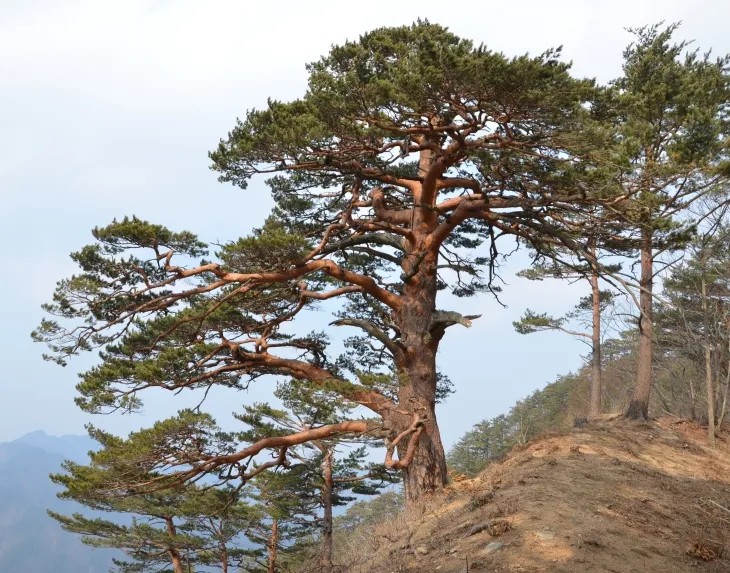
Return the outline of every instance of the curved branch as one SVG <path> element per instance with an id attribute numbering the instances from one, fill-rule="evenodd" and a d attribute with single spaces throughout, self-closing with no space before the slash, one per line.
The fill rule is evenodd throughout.
<path id="1" fill-rule="evenodd" d="M 379 232 L 377 233 L 367 233 L 359 235 L 354 235 L 348 238 L 333 244 L 327 246 L 321 250 L 320 254 L 324 255 L 333 253 L 353 246 L 369 244 L 387 246 L 403 251 L 402 239 L 395 235 Z"/>
<path id="2" fill-rule="evenodd" d="M 266 352 L 247 352 L 234 343 L 228 343 L 231 348 L 232 354 L 242 362 L 241 368 L 256 368 L 260 370 L 274 370 L 279 373 L 290 375 L 296 378 L 309 381 L 319 385 L 333 384 L 341 387 L 337 391 L 342 397 L 363 406 L 380 415 L 384 412 L 393 409 L 395 405 L 392 400 L 373 390 L 338 378 L 326 370 L 308 362 L 277 357 Z"/>
<path id="3" fill-rule="evenodd" d="M 391 224 L 406 225 L 410 223 L 412 215 L 411 209 L 394 210 L 385 207 L 384 200 L 385 197 L 383 189 L 378 187 L 372 190 L 369 195 L 372 201 L 372 206 L 377 220 L 381 220 Z"/>
<path id="4" fill-rule="evenodd" d="M 188 469 L 156 477 L 143 483 L 135 484 L 135 488 L 145 488 L 153 485 L 153 491 L 180 486 L 201 476 L 212 473 L 222 467 L 236 464 L 245 460 L 249 460 L 266 449 L 279 449 L 279 454 L 276 459 L 256 467 L 252 472 L 242 474 L 236 477 L 245 482 L 266 469 L 286 464 L 286 449 L 311 441 L 325 439 L 344 434 L 351 433 L 362 434 L 378 430 L 380 426 L 369 421 L 346 421 L 324 426 L 285 436 L 277 436 L 264 438 L 235 453 L 226 455 L 202 457 L 200 463 Z"/>
<path id="5" fill-rule="evenodd" d="M 387 444 L 386 456 L 384 465 L 391 469 L 404 469 L 411 463 L 422 432 L 425 419 L 415 412 L 413 421 L 410 427 L 402 432 L 391 442 Z M 393 457 L 397 444 L 408 436 L 412 436 L 409 440 L 405 455 L 400 460 L 394 460 Z"/>
<path id="6" fill-rule="evenodd" d="M 363 291 L 362 287 L 354 285 L 341 287 L 341 288 L 323 292 L 311 291 L 306 290 L 307 286 L 305 282 L 300 282 L 298 286 L 300 290 L 300 296 L 307 298 L 318 300 L 327 300 L 339 296 L 352 293 L 361 292 Z"/>
<path id="7" fill-rule="evenodd" d="M 340 319 L 329 324 L 331 325 L 338 326 L 354 326 L 362 329 L 379 341 L 391 352 L 396 359 L 402 355 L 403 349 L 398 343 L 390 339 L 386 333 L 376 327 L 370 322 L 364 319 Z"/>

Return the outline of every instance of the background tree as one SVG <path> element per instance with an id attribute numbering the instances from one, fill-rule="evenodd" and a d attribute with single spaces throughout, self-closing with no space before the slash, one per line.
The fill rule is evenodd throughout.
<path id="1" fill-rule="evenodd" d="M 320 533 L 320 563 L 322 570 L 329 571 L 333 569 L 333 508 L 346 505 L 358 498 L 353 495 L 376 495 L 384 487 L 399 481 L 398 474 L 388 471 L 384 464 L 366 463 L 367 448 L 381 446 L 383 441 L 375 440 L 366 435 L 356 435 L 351 438 L 341 436 L 308 442 L 289 450 L 289 456 L 300 463 L 293 468 L 300 469 L 299 500 L 309 498 L 313 509 L 321 510 L 322 514 L 314 517 L 305 532 L 311 534 L 313 525 Z M 339 396 L 312 387 L 298 381 L 291 381 L 285 384 L 279 384 L 274 394 L 281 402 L 284 409 L 276 409 L 264 403 L 245 407 L 245 413 L 237 417 L 252 428 L 241 437 L 248 441 L 257 441 L 266 437 L 281 436 L 313 430 L 323 426 L 336 424 L 352 415 L 353 405 L 342 401 Z"/>
<path id="2" fill-rule="evenodd" d="M 125 447 L 123 441 L 92 427 L 89 434 L 103 446 L 101 450 L 90 453 L 90 465 L 82 465 L 66 461 L 64 467 L 67 473 L 51 475 L 51 480 L 65 488 L 58 497 L 75 501 L 93 510 L 116 514 L 114 519 L 91 518 L 78 513 L 68 516 L 49 511 L 50 515 L 60 523 L 65 530 L 81 535 L 84 543 L 96 547 L 115 548 L 125 552 L 130 561 L 114 560 L 119 573 L 157 572 L 171 566 L 174 573 L 183 573 L 204 565 L 227 571 L 256 552 L 240 545 L 262 516 L 256 508 L 237 499 L 236 493 L 231 490 L 202 489 L 190 484 L 161 492 L 132 495 L 127 491 L 115 489 L 114 485 L 120 482 L 120 476 L 114 475 L 127 463 L 133 463 L 138 454 L 134 449 Z M 115 463 L 111 467 L 108 463 L 112 455 Z M 131 522 L 124 517 L 131 517 Z"/>
<path id="3" fill-rule="evenodd" d="M 542 331 L 562 331 L 583 340 L 589 340 L 591 348 L 591 386 L 589 415 L 597 417 L 601 412 L 602 374 L 601 343 L 602 333 L 602 313 L 612 304 L 615 294 L 610 290 L 601 290 L 598 285 L 601 272 L 612 274 L 621 268 L 617 265 L 609 265 L 601 264 L 601 269 L 595 264 L 574 264 L 568 265 L 554 260 L 550 263 L 536 264 L 531 268 L 517 274 L 531 280 L 542 280 L 547 277 L 565 280 L 585 280 L 590 284 L 591 294 L 581 299 L 574 309 L 561 317 L 554 317 L 528 309 L 519 321 L 512 322 L 516 330 L 519 334 L 527 334 Z M 570 328 L 570 323 L 575 321 L 589 327 L 591 332 L 578 331 Z M 599 262 L 594 242 L 587 246 L 595 262 Z"/>
<path id="4" fill-rule="evenodd" d="M 139 408 L 143 390 L 153 387 L 171 390 L 245 387 L 250 380 L 265 374 L 293 377 L 324 388 L 370 410 L 378 421 L 355 420 L 254 444 L 217 459 L 208 452 L 168 464 L 187 479 L 233 466 L 272 446 L 283 464 L 290 446 L 345 433 L 380 432 L 387 441 L 387 466 L 402 471 L 407 499 L 413 500 L 447 482 L 445 456 L 435 415 L 438 381 L 436 354 L 447 327 L 458 324 L 469 326 L 473 317 L 437 309 L 439 290 L 466 297 L 491 288 L 500 237 L 517 238 L 538 250 L 551 244 L 582 251 L 577 239 L 581 226 L 596 225 L 597 207 L 617 202 L 617 196 L 586 191 L 604 174 L 594 167 L 605 154 L 603 127 L 592 121 L 587 104 L 594 99 L 593 82 L 573 79 L 556 51 L 509 59 L 424 21 L 411 26 L 379 29 L 338 47 L 309 67 L 309 88 L 302 98 L 287 103 L 271 100 L 265 109 L 249 111 L 210 157 L 222 180 L 245 188 L 252 177 L 265 173 L 276 205 L 270 218 L 249 236 L 222 245 L 210 261 L 206 245 L 190 232 L 176 232 L 136 219 L 125 219 L 94 231 L 97 242 L 72 255 L 82 273 L 60 282 L 48 311 L 63 321 L 44 320 L 34 336 L 50 344 L 53 358 L 62 363 L 79 352 L 103 347 L 102 364 L 81 376 L 78 404 L 90 412 Z M 371 366 L 367 377 L 348 366 L 353 362 L 327 358 L 327 337 L 322 333 L 303 334 L 287 328 L 302 311 L 326 300 L 332 301 L 338 324 L 360 329 L 369 342 L 361 359 Z M 395 372 L 396 387 L 377 384 L 388 372 Z"/>
<path id="5" fill-rule="evenodd" d="M 632 30 L 637 39 L 624 52 L 623 76 L 613 82 L 604 104 L 613 109 L 617 133 L 618 163 L 623 166 L 619 181 L 632 194 L 629 199 L 616 203 L 615 212 L 633 226 L 636 232 L 634 239 L 625 241 L 628 247 L 636 246 L 640 252 L 637 305 L 639 310 L 638 359 L 634 397 L 627 411 L 628 417 L 647 419 L 652 384 L 653 326 L 652 312 L 654 279 L 657 273 L 655 263 L 663 254 L 683 247 L 692 236 L 694 223 L 687 210 L 690 205 L 722 183 L 728 176 L 727 144 L 728 126 L 728 56 L 712 60 L 709 53 L 701 55 L 696 51 L 688 51 L 689 42 L 672 43 L 672 37 L 677 28 L 675 24 L 667 27 L 659 25 Z"/>
<path id="6" fill-rule="evenodd" d="M 718 212 L 714 210 L 690 245 L 687 258 L 673 270 L 665 281 L 661 301 L 658 307 L 658 320 L 659 330 L 657 337 L 660 349 L 665 353 L 687 358 L 695 363 L 697 371 L 704 371 L 708 433 L 709 442 L 714 447 L 716 422 L 722 424 L 727 403 L 727 381 L 730 371 L 730 345 L 728 347 L 730 319 L 730 231 L 724 219 L 727 210 L 726 206 Z M 724 384 L 725 391 L 720 390 Z"/>
<path id="7" fill-rule="evenodd" d="M 298 464 L 287 470 L 268 470 L 257 475 L 251 483 L 249 497 L 255 501 L 263 516 L 252 531 L 251 539 L 266 548 L 266 561 L 257 560 L 249 564 L 249 569 L 254 572 L 261 571 L 272 573 L 279 571 L 282 559 L 287 560 L 297 549 L 296 543 L 311 534 L 311 529 L 316 520 L 319 503 L 315 492 L 314 475 L 306 464 Z"/>
<path id="8" fill-rule="evenodd" d="M 583 382 L 589 387 L 590 376 L 568 375 L 559 377 L 557 381 L 551 383 L 541 390 L 537 390 L 524 399 L 517 402 L 508 413 L 480 422 L 462 436 L 451 449 L 448 456 L 449 466 L 454 472 L 472 477 L 476 475 L 486 467 L 489 462 L 502 460 L 513 447 L 524 444 L 537 435 L 572 424 L 576 417 L 581 417 L 587 413 L 587 400 L 581 400 L 582 404 L 575 408 L 572 402 L 580 390 Z"/>

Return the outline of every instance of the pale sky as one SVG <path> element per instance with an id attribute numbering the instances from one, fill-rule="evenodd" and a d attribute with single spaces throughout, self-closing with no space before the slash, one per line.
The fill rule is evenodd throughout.
<path id="1" fill-rule="evenodd" d="M 565 58 L 574 61 L 573 74 L 607 80 L 620 74 L 621 53 L 630 38 L 623 28 L 659 22 L 683 21 L 678 37 L 696 39 L 699 48 L 730 53 L 730 4 L 724 0 L 669 1 L 633 0 L 534 1 L 450 3 L 441 1 L 399 2 L 372 0 L 366 3 L 229 0 L 0 0 L 0 242 L 5 245 L 0 284 L 0 442 L 40 428 L 52 434 L 82 433 L 86 421 L 123 434 L 191 404 L 166 393 L 153 396 L 142 416 L 84 416 L 73 403 L 76 373 L 92 363 L 89 356 L 63 369 L 41 360 L 42 346 L 31 342 L 29 333 L 41 320 L 40 304 L 50 298 L 55 282 L 75 270 L 67 254 L 91 242 L 90 229 L 131 214 L 178 230 L 189 229 L 208 241 L 234 240 L 262 222 L 271 204 L 261 181 L 246 191 L 216 182 L 206 155 L 249 108 L 264 106 L 267 97 L 285 100 L 302 96 L 306 83 L 305 64 L 326 53 L 331 46 L 380 26 L 409 24 L 420 17 L 450 27 L 453 32 L 508 54 L 538 53 L 551 46 L 563 45 Z M 476 422 L 506 411 L 515 401 L 578 366 L 584 346 L 562 334 L 517 335 L 510 324 L 528 307 L 559 314 L 569 309 L 584 292 L 553 282 L 531 283 L 511 276 L 524 265 L 524 259 L 509 266 L 503 308 L 488 296 L 448 304 L 448 308 L 483 315 L 471 330 L 451 328 L 442 345 L 439 364 L 457 386 L 457 393 L 438 411 L 445 442 L 449 445 Z M 206 408 L 224 422 L 240 403 L 267 398 L 273 383 L 260 380 L 249 394 L 214 393 Z"/>

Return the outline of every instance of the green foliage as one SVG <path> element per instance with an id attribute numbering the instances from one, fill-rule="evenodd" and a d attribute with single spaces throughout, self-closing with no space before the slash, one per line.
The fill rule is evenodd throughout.
<path id="1" fill-rule="evenodd" d="M 81 272 L 58 283 L 48 314 L 32 336 L 50 346 L 49 358 L 61 364 L 80 353 L 97 349 L 102 362 L 80 375 L 77 404 L 87 412 L 139 411 L 150 388 L 206 393 L 215 386 L 241 390 L 263 375 L 301 381 L 279 392 L 283 409 L 260 404 L 246 408 L 239 419 L 249 425 L 246 431 L 225 435 L 207 415 L 190 410 L 119 440 L 100 433 L 109 450 L 92 461 L 106 472 L 101 492 L 150 493 L 149 484 L 180 485 L 170 473 L 190 468 L 223 482 L 244 479 L 262 460 L 229 458 L 238 443 L 319 427 L 365 406 L 380 418 L 381 435 L 397 436 L 407 413 L 429 411 L 425 432 L 434 431 L 433 403 L 450 393 L 450 381 L 437 373 L 435 357 L 446 326 L 438 319 L 437 293 L 447 290 L 457 296 L 473 296 L 493 287 L 500 255 L 496 242 L 505 236 L 530 247 L 538 258 L 567 255 L 578 268 L 585 269 L 587 229 L 599 249 L 635 250 L 634 230 L 650 225 L 661 239 L 655 246 L 680 244 L 693 232 L 693 223 L 674 223 L 675 210 L 725 177 L 726 60 L 715 62 L 691 54 L 679 62 L 684 45 L 669 45 L 672 30 L 641 29 L 636 45 L 626 51 L 625 77 L 605 89 L 572 77 L 558 50 L 510 58 L 458 37 L 443 27 L 420 21 L 410 26 L 378 29 L 338 47 L 308 67 L 308 90 L 294 102 L 269 101 L 264 109 L 249 111 L 209 157 L 221 180 L 245 188 L 253 177 L 265 174 L 276 206 L 263 226 L 219 246 L 213 255 L 195 235 L 132 218 L 93 230 L 95 242 L 72 255 Z M 301 524 L 312 520 L 318 451 L 336 446 L 329 443 L 279 450 L 289 471 L 260 473 L 256 494 L 271 513 Z M 513 439 L 522 440 L 560 409 L 558 398 L 521 404 L 487 447 L 500 452 Z M 343 353 L 332 353 L 329 332 L 302 332 L 292 325 L 303 312 L 322 308 L 327 299 L 334 326 L 359 327 L 362 335 L 346 338 Z M 520 327 L 525 330 L 561 327 L 565 319 L 532 313 Z M 340 475 L 351 477 L 363 461 L 358 449 L 338 459 Z M 443 468 L 442 451 L 428 451 L 433 463 Z M 355 489 L 338 492 L 343 502 Z"/>
<path id="2" fill-rule="evenodd" d="M 658 25 L 632 30 L 637 40 L 624 51 L 623 76 L 612 83 L 606 101 L 615 113 L 618 161 L 622 164 L 624 187 L 640 190 L 638 195 L 622 205 L 623 215 L 639 228 L 652 231 L 655 248 L 664 249 L 682 248 L 694 235 L 695 223 L 685 210 L 697 196 L 707 193 L 724 180 L 728 162 L 730 81 L 728 55 L 712 60 L 709 51 L 701 56 L 698 50 L 688 51 L 689 42 L 672 43 L 678 24 L 665 27 Z M 685 217 L 676 216 L 684 210 Z"/>
<path id="3" fill-rule="evenodd" d="M 264 515 L 260 509 L 239 499 L 236 490 L 204 488 L 188 485 L 153 491 L 133 491 L 125 484 L 141 479 L 140 468 L 149 455 L 149 447 L 154 448 L 148 433 L 126 442 L 92 427 L 89 433 L 103 448 L 91 454 L 91 462 L 88 466 L 65 461 L 64 473 L 51 475 L 52 481 L 64 488 L 58 497 L 78 502 L 88 508 L 113 514 L 113 519 L 90 518 L 78 513 L 68 516 L 49 511 L 49 515 L 60 523 L 64 529 L 80 535 L 83 542 L 93 547 L 119 549 L 127 555 L 129 561 L 115 560 L 116 570 L 121 573 L 167 570 L 173 558 L 184 559 L 188 566 L 209 565 L 221 567 L 223 563 L 229 566 L 256 558 L 259 552 L 242 546 L 243 539 L 250 537 Z M 155 473 L 148 473 L 144 475 L 149 482 L 160 476 Z M 177 448 L 189 439 L 180 436 Z M 123 516 L 132 516 L 130 521 Z"/>
<path id="4" fill-rule="evenodd" d="M 514 329 L 520 334 L 527 334 L 543 330 L 558 330 L 562 327 L 566 320 L 565 318 L 554 318 L 549 316 L 545 313 L 536 313 L 528 309 L 520 320 L 513 322 Z"/>
<path id="5" fill-rule="evenodd" d="M 569 329 L 568 324 L 575 321 L 581 326 L 590 328 L 592 324 L 593 298 L 590 294 L 581 298 L 573 309 L 561 317 L 553 317 L 545 313 L 536 313 L 528 308 L 518 322 L 514 320 L 513 325 L 518 334 L 528 334 L 536 332 L 551 330 L 562 331 L 581 337 L 589 337 L 589 334 Z M 599 295 L 599 308 L 601 313 L 605 312 L 614 302 L 616 294 L 608 290 L 600 290 Z"/>
<path id="6" fill-rule="evenodd" d="M 573 421 L 570 417 L 570 398 L 582 382 L 576 375 L 567 375 L 560 378 L 515 404 L 508 413 L 480 422 L 458 440 L 449 452 L 448 461 L 450 469 L 457 473 L 473 477 L 483 470 L 489 462 L 502 460 L 514 446 L 523 444 L 542 433 L 560 428 Z"/>
<path id="7" fill-rule="evenodd" d="M 388 470 L 381 464 L 366 463 L 367 447 L 382 446 L 382 441 L 365 435 L 354 435 L 308 442 L 289 450 L 295 462 L 285 473 L 268 472 L 255 483 L 267 500 L 264 505 L 274 507 L 289 500 L 304 505 L 299 512 L 306 516 L 304 534 L 312 534 L 312 527 L 321 527 L 321 520 L 316 517 L 316 512 L 329 502 L 334 507 L 346 505 L 356 499 L 358 495 L 375 495 L 384 487 L 400 480 L 398 475 Z M 251 442 L 268 437 L 288 435 L 339 422 L 351 415 L 353 406 L 333 394 L 299 380 L 278 384 L 274 394 L 282 403 L 284 409 L 276 409 L 267 404 L 244 405 L 244 413 L 235 416 L 249 427 L 239 434 L 239 438 Z M 325 486 L 324 463 L 328 456 L 332 456 L 331 469 L 333 482 L 329 500 L 325 500 Z"/>
<path id="8" fill-rule="evenodd" d="M 345 512 L 335 518 L 335 535 L 347 536 L 359 528 L 371 526 L 393 516 L 404 508 L 405 502 L 402 490 L 389 490 L 371 499 L 358 501 L 350 505 Z"/>

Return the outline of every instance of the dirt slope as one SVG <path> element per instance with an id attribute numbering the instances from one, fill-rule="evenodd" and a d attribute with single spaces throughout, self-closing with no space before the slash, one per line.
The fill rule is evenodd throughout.
<path id="1" fill-rule="evenodd" d="M 511 454 L 503 463 L 493 465 L 476 479 L 456 483 L 444 492 L 373 530 L 352 549 L 347 570 L 356 573 L 426 572 L 461 573 L 472 571 L 670 573 L 691 571 L 730 572 L 730 477 L 730 456 L 726 439 L 719 440 L 717 451 L 708 450 L 702 431 L 690 423 L 665 419 L 649 424 L 634 424 L 617 418 L 600 420 L 562 434 L 544 437 Z"/>

